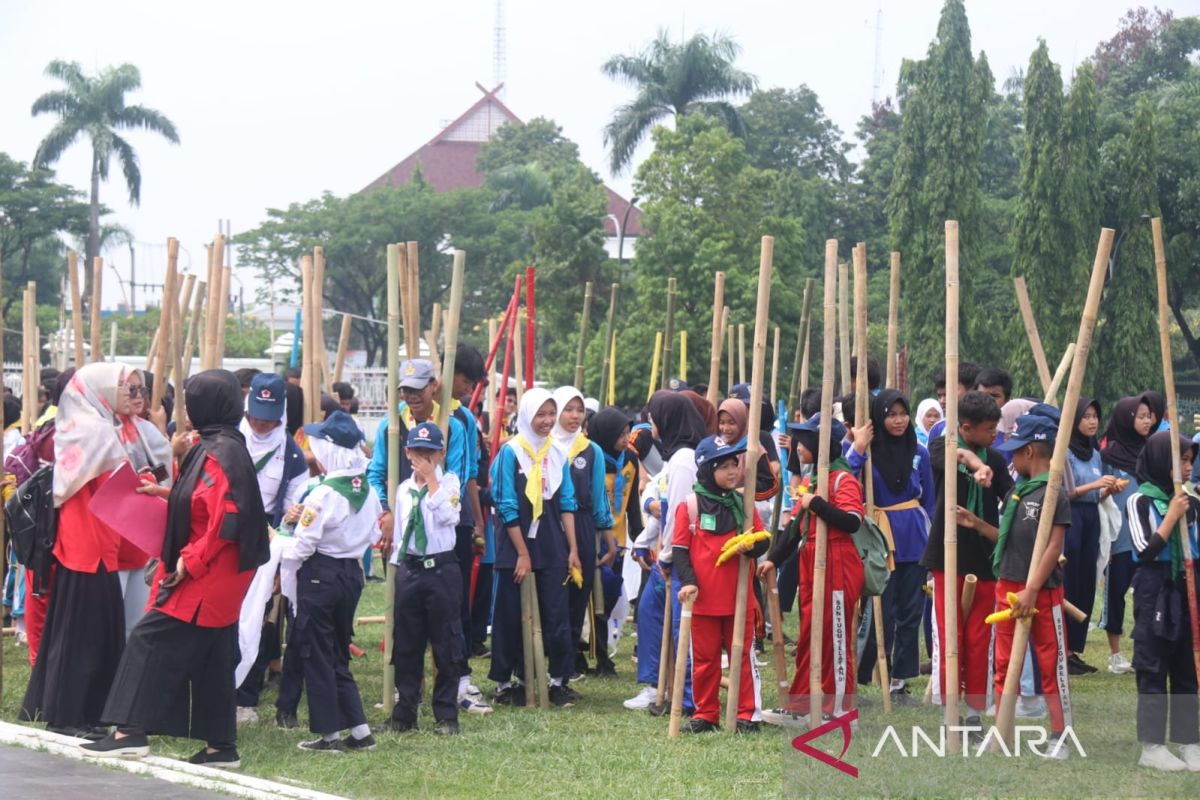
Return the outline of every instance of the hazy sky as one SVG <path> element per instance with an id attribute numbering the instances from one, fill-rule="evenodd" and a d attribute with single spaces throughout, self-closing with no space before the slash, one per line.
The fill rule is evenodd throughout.
<path id="1" fill-rule="evenodd" d="M 141 207 L 131 208 L 117 167 L 100 196 L 137 238 L 138 281 L 161 280 L 167 235 L 177 236 L 185 250 L 180 264 L 203 272 L 204 250 L 220 219 L 231 218 L 235 232 L 258 225 L 268 208 L 308 199 L 328 190 L 340 195 L 359 190 L 436 134 L 480 96 L 473 82 L 492 85 L 495 0 L 439 2 L 283 2 L 210 0 L 204 3 L 118 0 L 0 0 L 0 150 L 27 162 L 55 120 L 28 114 L 34 98 L 58 84 L 42 74 L 51 59 L 78 60 L 90 71 L 114 63 L 131 62 L 141 69 L 144 88 L 130 99 L 164 111 L 179 127 L 180 147 L 141 131 L 128 134 L 142 161 Z M 842 0 L 838 2 L 742 0 L 616 0 L 589 4 L 560 0 L 508 0 L 506 16 L 507 44 L 506 103 L 521 118 L 550 117 L 580 146 L 582 158 L 619 192 L 629 195 L 630 175 L 610 176 L 601 133 L 614 108 L 631 97 L 633 91 L 602 76 L 599 67 L 610 55 L 638 51 L 663 27 L 677 38 L 698 31 L 727 31 L 744 47 L 737 65 L 758 76 L 761 87 L 809 85 L 847 137 L 872 101 L 877 12 L 882 8 L 883 95 L 891 94 L 902 58 L 922 58 L 935 32 L 941 0 Z M 998 82 L 1024 64 L 1041 36 L 1066 74 L 1112 34 L 1132 0 L 966 0 L 975 51 L 986 50 Z M 90 151 L 82 139 L 58 165 L 58 180 L 87 189 Z M 1159 2 L 1179 15 L 1200 13 L 1200 0 Z M 103 294 L 106 308 L 122 297 L 109 269 Z M 127 277 L 128 250 L 105 254 Z"/>

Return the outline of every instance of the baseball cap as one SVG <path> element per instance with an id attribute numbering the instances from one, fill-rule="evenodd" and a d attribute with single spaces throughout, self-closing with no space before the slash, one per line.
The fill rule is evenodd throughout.
<path id="1" fill-rule="evenodd" d="M 1054 420 L 1040 414 L 1027 413 L 1017 419 L 1013 431 L 1006 441 L 996 447 L 1002 451 L 1014 451 L 1034 442 L 1041 442 L 1052 446 L 1055 441 L 1058 427 Z"/>
<path id="2" fill-rule="evenodd" d="M 431 360 L 418 358 L 407 361 L 401 366 L 399 388 L 422 389 L 436 379 L 437 375 Z"/>
<path id="3" fill-rule="evenodd" d="M 713 435 L 705 438 L 698 444 L 695 450 L 695 462 L 697 466 L 701 465 L 745 452 L 746 448 L 746 442 L 745 437 L 736 443 L 728 444 L 719 436 Z"/>
<path id="4" fill-rule="evenodd" d="M 803 422 L 790 422 L 788 425 L 789 430 L 796 432 L 810 432 L 815 434 L 819 434 L 821 418 L 821 414 L 817 413 L 807 419 Z M 846 429 L 844 424 L 835 417 L 831 419 L 831 440 L 835 442 L 840 442 L 846 436 Z"/>
<path id="5" fill-rule="evenodd" d="M 430 422 L 423 422 L 410 429 L 407 435 L 405 447 L 409 449 L 419 449 L 440 450 L 444 449 L 444 442 L 440 427 Z"/>
<path id="6" fill-rule="evenodd" d="M 740 400 L 748 404 L 751 399 L 751 387 L 749 383 L 740 383 L 733 386 L 729 392 L 729 396 Z"/>
<path id="7" fill-rule="evenodd" d="M 687 390 L 689 386 L 686 381 L 678 377 L 671 377 L 667 383 L 667 388 L 671 391 L 677 392 Z"/>
<path id="8" fill-rule="evenodd" d="M 283 420 L 286 388 L 284 379 L 279 375 L 272 373 L 261 373 L 253 377 L 247 399 L 247 411 L 250 417 L 267 421 L 278 421 Z"/>
<path id="9" fill-rule="evenodd" d="M 351 416 L 344 411 L 339 409 L 328 416 L 322 423 L 311 423 L 303 427 L 304 432 L 310 437 L 324 439 L 344 448 L 355 448 L 363 439 L 363 434 Z"/>

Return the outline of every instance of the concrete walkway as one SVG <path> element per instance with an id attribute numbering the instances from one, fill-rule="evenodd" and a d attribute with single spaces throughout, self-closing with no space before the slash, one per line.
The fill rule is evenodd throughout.
<path id="1" fill-rule="evenodd" d="M 68 800 L 79 798 L 95 799 L 101 797 L 129 800 L 202 800 L 224 796 L 212 792 L 133 774 L 18 746 L 0 746 L 0 782 L 5 796 L 13 798 Z"/>

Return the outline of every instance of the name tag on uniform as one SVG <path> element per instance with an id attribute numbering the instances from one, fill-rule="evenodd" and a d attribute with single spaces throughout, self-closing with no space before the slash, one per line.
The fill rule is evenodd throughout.
<path id="1" fill-rule="evenodd" d="M 716 524 L 715 515 L 703 513 L 700 516 L 700 521 L 699 526 L 701 529 L 710 531 L 715 530 Z"/>

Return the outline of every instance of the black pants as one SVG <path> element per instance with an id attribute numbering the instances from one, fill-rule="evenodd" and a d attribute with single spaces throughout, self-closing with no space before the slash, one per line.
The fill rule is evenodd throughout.
<path id="1" fill-rule="evenodd" d="M 395 587 L 392 661 L 398 700 L 392 712 L 392 719 L 405 723 L 415 723 L 424 672 L 424 656 L 427 645 L 431 648 L 436 672 L 432 697 L 432 711 L 437 722 L 458 720 L 458 683 L 467 659 L 459 604 L 461 599 L 461 572 L 451 553 L 442 555 L 431 568 L 423 566 L 424 559 L 406 557 L 399 566 L 393 568 Z"/>
<path id="2" fill-rule="evenodd" d="M 1200 744 L 1200 709 L 1198 705 L 1196 676 L 1191 645 L 1190 621 L 1185 583 L 1182 575 L 1172 583 L 1168 580 L 1170 565 L 1163 563 L 1141 564 L 1133 579 L 1134 596 L 1133 665 L 1136 671 L 1138 695 L 1137 734 L 1140 743 L 1165 744 L 1169 716 L 1171 741 L 1178 744 Z M 1170 619 L 1169 630 L 1162 630 L 1159 618 Z"/>
<path id="3" fill-rule="evenodd" d="M 317 553 L 303 563 L 297 573 L 297 609 L 293 635 L 289 643 L 289 658 L 299 653 L 308 700 L 310 730 L 325 736 L 366 722 L 359 691 L 349 667 L 349 646 L 352 640 L 354 616 L 363 586 L 361 562 L 358 558 L 337 559 Z"/>
<path id="4" fill-rule="evenodd" d="M 281 628 L 277 621 L 269 621 L 264 614 L 258 652 L 255 661 L 246 677 L 237 689 L 237 706 L 242 707 L 257 707 L 265 680 L 265 675 L 270 661 L 279 657 L 280 646 L 278 640 Z M 268 615 L 275 599 L 267 600 L 266 612 Z"/>
<path id="5" fill-rule="evenodd" d="M 779 592 L 781 613 L 790 613 L 798 593 L 799 573 L 799 549 L 778 566 L 777 588 Z"/>
<path id="6" fill-rule="evenodd" d="M 1094 605 L 1097 582 L 1096 564 L 1099 554 L 1100 520 L 1098 506 L 1094 503 L 1071 502 L 1072 523 L 1065 533 L 1063 554 L 1067 559 L 1063 569 L 1063 585 L 1065 598 L 1090 616 Z M 1085 650 L 1089 620 L 1077 621 L 1068 614 L 1065 622 L 1068 651 L 1079 654 Z"/>
<path id="7" fill-rule="evenodd" d="M 203 627 L 182 621 L 152 609 L 133 627 L 103 713 L 102 722 L 154 734 L 202 739 L 215 749 L 229 749 L 236 745 L 236 714 L 234 677 L 238 656 L 237 624 L 216 628 Z"/>
<path id="8" fill-rule="evenodd" d="M 288 600 L 284 597 L 282 601 L 287 622 L 288 635 L 287 640 L 288 646 L 283 658 L 276 707 L 278 711 L 288 714 L 296 714 L 304 688 L 304 671 L 300 651 L 292 649 L 292 643 L 295 633 L 295 613 Z"/>
<path id="9" fill-rule="evenodd" d="M 470 620 L 469 645 L 473 647 L 483 645 L 487 637 L 487 628 L 491 621 L 494 593 L 493 564 L 480 563 L 476 579 L 476 585 L 470 613 Z M 469 585 L 469 574 L 467 579 Z"/>
<path id="10" fill-rule="evenodd" d="M 461 526 L 456 526 L 456 540 L 454 550 L 461 576 L 459 604 L 460 622 L 459 630 L 464 635 L 463 652 L 469 654 L 465 638 L 466 632 L 472 631 L 470 580 L 474 557 L 473 539 L 474 535 L 473 526 Z M 460 669 L 460 676 L 466 676 L 472 674 L 468 658 L 464 655 Z M 465 496 L 462 502 L 467 502 Z"/>
<path id="11" fill-rule="evenodd" d="M 896 563 L 881 599 L 885 645 L 889 666 L 889 678 L 906 679 L 916 677 L 919 671 L 919 652 L 920 630 L 925 597 L 921 587 L 925 580 L 926 569 L 916 562 Z M 860 684 L 870 684 L 877 661 L 875 634 L 876 629 L 872 617 L 874 607 L 872 598 L 865 598 L 863 619 L 866 630 L 866 641 L 858 667 L 858 680 Z"/>
<path id="12" fill-rule="evenodd" d="M 553 678 L 565 679 L 570 677 L 574 659 L 569 627 L 566 588 L 563 584 L 566 574 L 566 565 L 536 569 L 526 579 L 536 581 L 543 636 L 543 649 L 549 661 L 548 675 Z M 521 681 L 526 678 L 522 646 L 520 586 L 513 581 L 513 568 L 496 568 L 497 586 L 493 619 L 492 658 L 488 678 L 498 683 L 511 681 L 514 675 Z"/>
<path id="13" fill-rule="evenodd" d="M 577 647 L 581 641 L 584 622 L 587 615 L 588 604 L 592 597 L 595 579 L 596 561 L 596 535 L 591 525 L 587 525 L 576 531 L 577 550 L 581 565 L 583 583 L 581 588 L 576 588 L 574 582 L 569 582 L 567 588 L 569 607 L 569 618 L 571 642 L 573 647 Z"/>

